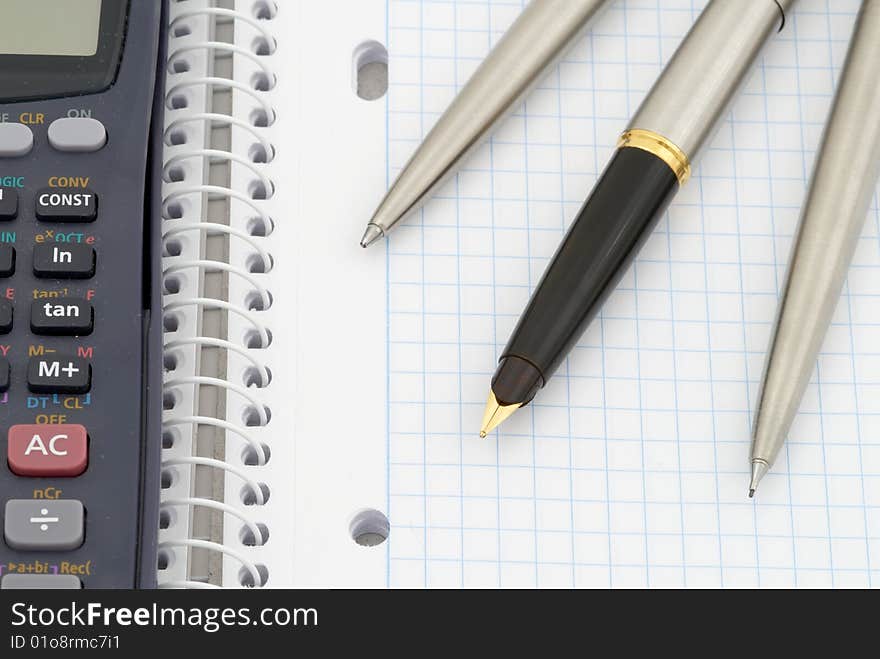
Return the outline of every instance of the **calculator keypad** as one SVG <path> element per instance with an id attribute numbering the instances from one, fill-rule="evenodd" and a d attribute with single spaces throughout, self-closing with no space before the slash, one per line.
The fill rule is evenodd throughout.
<path id="1" fill-rule="evenodd" d="M 100 39 L 112 41 L 123 30 L 125 39 L 103 54 L 97 68 L 106 67 L 107 88 L 100 87 L 97 69 L 58 76 L 58 90 L 28 87 L 26 71 L 20 84 L 6 86 L 19 97 L 0 99 L 0 453 L 0 588 L 115 588 L 154 587 L 156 579 L 162 432 L 162 152 L 164 127 L 164 36 L 168 2 L 104 2 Z M 76 90 L 80 77 L 96 82 Z"/>
<path id="2" fill-rule="evenodd" d="M 98 195 L 90 186 L 91 176 L 47 176 L 38 190 L 23 186 L 24 177 L 0 177 L 0 404 L 0 435 L 5 441 L 6 464 L 0 468 L 29 485 L 9 491 L 0 504 L 3 515 L 0 546 L 22 553 L 21 563 L 0 563 L 0 589 L 33 588 L 81 588 L 91 568 L 84 562 L 59 563 L 56 555 L 75 556 L 87 537 L 86 501 L 78 497 L 78 484 L 89 477 L 91 437 L 84 424 L 83 412 L 91 407 L 94 343 L 86 343 L 100 325 L 96 317 L 95 284 L 100 247 L 97 233 L 77 228 L 76 223 L 90 223 L 98 220 Z M 63 121 L 54 123 L 49 132 L 51 149 L 82 158 L 79 154 L 103 148 L 107 131 L 97 122 Z M 21 129 L 0 123 L 0 163 L 14 151 L 9 140 L 4 150 L 4 134 L 19 140 L 20 151 L 25 141 Z M 109 441 L 98 422 L 97 442 Z M 72 172 L 89 174 L 89 170 L 73 164 Z M 14 565 L 28 573 L 7 573 Z M 54 558 L 27 559 L 28 554 Z M 36 573 L 47 568 L 55 574 Z M 57 573 L 67 568 L 76 574 Z M 88 128 L 79 136 L 74 130 Z"/>

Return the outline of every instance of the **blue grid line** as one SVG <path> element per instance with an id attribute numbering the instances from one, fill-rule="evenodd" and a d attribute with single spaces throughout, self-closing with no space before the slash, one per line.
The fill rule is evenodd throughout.
<path id="1" fill-rule="evenodd" d="M 523 143 L 524 171 L 529 172 L 529 103 L 528 99 L 523 102 Z M 531 425 L 532 479 L 533 493 L 537 499 L 537 482 L 535 465 L 537 461 L 536 452 L 536 446 L 535 419 L 532 410 L 528 410 L 529 420 Z M 534 528 L 533 532 L 534 544 L 534 585 L 538 586 L 540 582 L 538 565 L 539 553 L 537 506 L 533 506 L 533 513 Z M 530 179 L 526 176 L 525 187 L 525 196 L 526 208 L 525 215 L 526 233 L 530 233 L 531 226 Z M 526 256 L 528 265 L 528 280 L 531 286 L 537 285 L 532 268 L 531 245 L 530 240 L 527 244 Z M 525 8 L 527 0 L 521 0 L 521 9 Z"/>
<path id="2" fill-rule="evenodd" d="M 605 438 L 603 445 L 605 466 L 609 465 L 608 439 L 607 393 L 604 375 L 607 368 L 607 354 L 605 349 L 606 323 L 606 312 L 604 308 L 599 311 L 597 320 L 600 326 L 601 346 L 601 371 L 603 375 L 601 391 L 602 397 L 602 412 L 603 434 Z M 592 154 L 594 169 L 597 173 L 600 172 L 598 123 L 593 121 L 593 143 Z M 614 587 L 613 554 L 612 536 L 608 532 L 607 537 L 608 563 L 608 587 Z M 609 480 L 606 476 L 604 480 L 606 505 L 606 529 L 612 528 L 611 517 L 611 498 Z M 589 38 L 591 76 L 592 80 L 596 81 L 596 70 L 595 41 L 593 37 Z M 598 107 L 596 101 L 597 94 L 595 88 L 591 94 L 593 115 L 598 116 Z"/>
<path id="3" fill-rule="evenodd" d="M 774 214 L 770 213 L 771 233 L 774 246 L 772 250 L 774 273 L 774 288 L 780 300 L 780 284 L 778 274 L 778 269 L 776 243 L 776 226 Z M 792 499 L 791 480 L 792 473 L 789 448 L 791 444 L 787 442 L 784 448 L 787 491 L 788 498 L 790 503 Z M 791 542 L 794 587 L 797 587 L 797 560 L 796 547 L 793 536 Z M 766 94 L 767 90 L 766 62 L 762 59 L 761 64 L 761 75 L 762 91 Z M 774 176 L 772 157 L 768 154 L 767 161 L 768 174 L 773 180 Z M 764 109 L 765 121 L 769 116 L 769 109 L 767 97 L 765 94 L 764 103 Z M 768 144 L 770 140 L 770 125 L 769 120 L 765 125 L 765 133 Z M 790 508 L 789 521 L 793 529 L 794 525 L 793 509 Z M 769 192 L 770 205 L 774 205 L 773 190 L 771 185 Z"/>
<path id="4" fill-rule="evenodd" d="M 501 482 L 501 462 L 500 455 L 501 445 L 500 438 L 495 441 L 495 470 L 497 503 L 495 511 L 496 515 L 496 547 L 497 553 L 496 574 L 496 586 L 501 587 L 503 583 L 501 560 L 502 552 L 501 502 L 502 502 L 500 486 Z M 491 255 L 493 260 L 492 275 L 492 284 L 496 284 L 496 271 L 494 261 L 496 252 L 495 235 L 495 202 L 493 197 L 491 201 L 491 220 L 492 224 Z M 495 136 L 489 139 L 489 161 L 490 167 L 493 171 L 490 175 L 490 189 L 495 190 L 495 177 L 494 173 L 495 163 Z M 492 301 L 493 321 L 492 338 L 493 353 L 498 354 L 499 347 L 497 339 L 498 335 L 497 328 L 496 299 L 493 294 Z M 487 50 L 491 49 L 493 44 L 491 32 L 487 32 Z M 491 0 L 487 0 L 490 28 L 492 7 Z"/>
<path id="5" fill-rule="evenodd" d="M 748 339 L 746 312 L 747 308 L 745 297 L 746 284 L 743 265 L 743 253 L 741 219 L 742 208 L 739 196 L 739 187 L 740 175 L 736 157 L 733 158 L 732 168 L 734 205 L 736 206 L 735 219 L 736 232 L 738 236 L 736 245 L 737 253 L 737 262 L 739 281 L 739 298 L 741 310 L 740 322 L 743 345 L 747 345 Z M 757 529 L 757 501 L 752 500 L 753 507 L 754 533 L 754 546 L 757 581 L 757 586 L 761 587 L 760 552 Z M 743 356 L 744 374 L 743 384 L 745 391 L 746 400 L 749 400 L 749 360 Z M 751 407 L 749 407 L 748 416 L 749 421 L 748 426 L 752 427 L 753 423 L 751 412 Z M 734 126 L 730 121 L 731 140 L 736 139 L 733 134 Z M 769 186 L 769 191 L 772 191 L 772 186 Z M 771 199 L 770 206 L 773 205 Z"/>
<path id="6" fill-rule="evenodd" d="M 546 529 L 542 532 L 557 534 L 571 534 L 571 529 L 562 528 L 558 529 Z M 791 536 L 784 534 L 774 535 L 766 534 L 760 537 L 766 539 L 781 539 L 788 540 Z M 420 531 L 424 529 L 423 525 L 401 524 L 396 528 L 415 529 Z M 677 531 L 664 532 L 660 531 L 653 531 L 656 535 L 672 537 L 679 535 Z M 450 526 L 435 525 L 431 528 L 436 528 L 455 531 L 459 531 L 460 527 L 456 525 Z M 599 535 L 605 533 L 600 531 L 576 531 L 575 535 Z M 492 527 L 468 527 L 464 530 L 473 531 L 494 531 Z M 852 540 L 859 541 L 863 540 L 865 536 L 837 536 L 841 540 Z M 742 534 L 730 533 L 730 536 L 751 540 L 753 536 L 749 533 Z M 827 537 L 823 536 L 799 536 L 803 539 L 826 541 Z M 688 537 L 714 537 L 713 533 L 690 533 Z M 627 535 L 636 537 L 643 536 L 643 532 L 620 532 L 621 535 Z M 533 530 L 528 527 L 510 529 L 516 531 L 529 533 Z M 880 539 L 879 535 L 871 539 Z M 461 560 L 459 557 L 449 560 Z M 417 557 L 411 560 L 419 560 Z"/>
<path id="7" fill-rule="evenodd" d="M 465 434 L 462 421 L 463 401 L 459 398 L 458 408 L 459 420 L 459 478 L 464 481 L 464 468 L 463 461 Z M 455 178 L 456 198 L 456 244 L 457 252 L 461 254 L 461 209 L 459 191 L 460 193 L 460 174 L 456 174 Z M 460 586 L 465 588 L 464 571 L 464 553 L 463 549 L 465 542 L 464 499 L 461 495 L 459 502 L 459 516 L 461 527 L 459 532 L 462 549 L 461 560 L 461 575 Z M 459 391 L 463 389 L 462 349 L 461 329 L 459 324 L 458 337 L 459 346 L 457 367 L 458 373 L 458 385 Z M 462 305 L 462 274 L 461 263 L 459 259 L 456 275 L 457 299 L 457 308 L 461 313 Z M 459 55 L 459 32 L 455 31 L 453 40 L 454 44 L 456 61 Z M 458 24 L 458 5 L 454 5 L 454 23 Z M 455 87 L 460 88 L 457 66 L 455 72 Z"/>
<path id="8" fill-rule="evenodd" d="M 505 469 L 565 473 L 566 469 L 561 467 L 536 466 L 526 464 L 512 465 L 505 465 Z M 736 470 L 713 470 L 680 472 L 692 475 L 731 475 L 739 477 L 743 475 L 742 469 Z M 576 467 L 572 471 L 583 473 L 599 472 L 618 473 L 632 473 L 632 470 L 622 469 Z M 408 495 L 399 491 L 396 496 L 404 496 L 452 498 L 458 497 L 470 499 L 479 499 L 484 497 L 469 495 L 446 495 L 418 494 Z M 565 501 L 568 499 L 556 497 L 521 496 L 510 495 L 506 498 L 551 501 Z M 799 472 L 793 471 L 792 476 L 817 477 L 826 477 L 825 472 Z M 671 470 L 655 470 L 647 468 L 638 472 L 640 474 L 664 474 L 677 473 Z M 835 473 L 834 478 L 862 478 L 866 476 L 859 472 L 850 474 L 842 473 Z M 416 463 L 396 462 L 392 461 L 390 466 L 411 467 L 418 467 L 423 463 Z M 452 468 L 457 467 L 457 463 L 433 463 L 431 467 L 445 467 Z M 858 504 L 858 508 L 880 508 L 880 504 Z M 652 500 L 652 503 L 673 503 L 675 500 Z M 617 442 L 629 442 L 635 444 L 641 440 L 634 440 L 618 439 Z M 632 499 L 609 499 L 609 501 L 626 502 L 632 502 Z M 468 467 L 492 467 L 490 464 L 483 465 L 469 464 Z M 573 501 L 593 501 L 593 499 L 585 499 L 574 497 Z M 743 506 L 752 507 L 752 502 L 738 504 Z M 763 505 L 787 505 L 796 506 L 800 504 L 768 504 Z M 880 474 L 875 474 L 870 477 L 879 478 Z M 844 507 L 848 507 L 843 504 L 835 504 Z M 602 438 L 594 438 L 597 442 Z M 705 505 L 715 505 L 709 502 Z M 826 506 L 822 504 L 823 511 Z M 857 505 L 852 504 L 848 508 Z"/>

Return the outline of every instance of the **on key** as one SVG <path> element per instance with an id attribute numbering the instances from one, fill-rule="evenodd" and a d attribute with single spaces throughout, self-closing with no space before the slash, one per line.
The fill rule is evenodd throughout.
<path id="1" fill-rule="evenodd" d="M 15 219 L 18 214 L 18 192 L 14 188 L 6 187 L 0 187 L 0 221 L 10 221 Z"/>
<path id="2" fill-rule="evenodd" d="M 94 324 L 94 312 L 91 304 L 74 298 L 58 298 L 51 300 L 41 300 L 32 302 L 31 321 L 31 329 L 34 334 L 43 335 L 70 336 L 84 336 L 92 333 Z"/>
<path id="3" fill-rule="evenodd" d="M 28 363 L 27 376 L 27 381 L 30 392 L 36 393 L 84 394 L 89 392 L 91 388 L 91 365 L 85 360 L 77 357 L 57 356 L 32 357 Z"/>
<path id="4" fill-rule="evenodd" d="M 36 216 L 38 220 L 45 221 L 68 222 L 92 222 L 97 218 L 98 197 L 91 189 L 63 188 L 44 188 L 37 192 L 36 205 Z"/>
<path id="5" fill-rule="evenodd" d="M 37 277 L 54 279 L 61 278 L 71 278 L 84 279 L 94 277 L 96 258 L 95 251 L 91 246 L 75 244 L 44 244 L 35 247 L 33 253 L 33 267 L 34 273 Z"/>

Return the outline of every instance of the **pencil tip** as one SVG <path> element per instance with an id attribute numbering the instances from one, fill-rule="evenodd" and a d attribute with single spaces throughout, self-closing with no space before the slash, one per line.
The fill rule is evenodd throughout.
<path id="1" fill-rule="evenodd" d="M 372 223 L 369 223 L 360 243 L 363 248 L 367 248 L 385 236 L 383 230 L 378 226 Z"/>
<path id="2" fill-rule="evenodd" d="M 485 410 L 480 435 L 481 438 L 485 438 L 489 433 L 496 428 L 513 414 L 518 409 L 522 407 L 522 403 L 518 403 L 506 405 L 500 404 L 491 388 Z"/>
<path id="3" fill-rule="evenodd" d="M 754 459 L 752 462 L 752 468 L 749 489 L 749 497 L 754 498 L 758 485 L 761 480 L 769 469 L 769 464 L 762 459 Z"/>

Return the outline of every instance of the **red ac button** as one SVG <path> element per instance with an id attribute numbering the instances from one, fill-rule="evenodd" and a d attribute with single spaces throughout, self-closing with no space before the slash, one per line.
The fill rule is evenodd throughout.
<path id="1" fill-rule="evenodd" d="M 86 469 L 88 462 L 88 438 L 86 428 L 80 425 L 44 425 L 19 425 L 11 427 L 8 434 L 8 463 L 12 472 L 22 477 L 73 477 L 81 475 Z"/>

